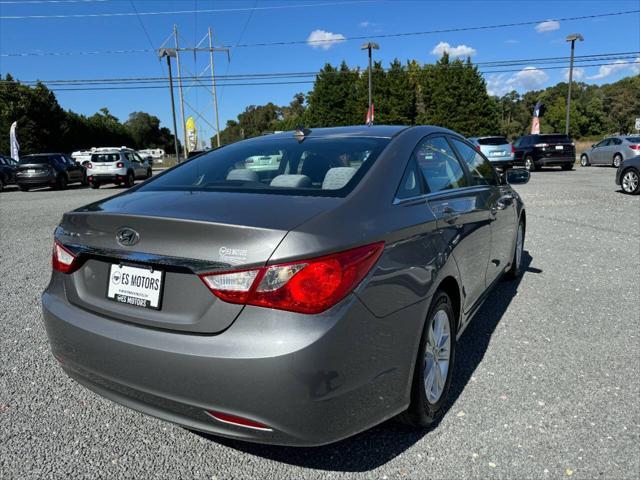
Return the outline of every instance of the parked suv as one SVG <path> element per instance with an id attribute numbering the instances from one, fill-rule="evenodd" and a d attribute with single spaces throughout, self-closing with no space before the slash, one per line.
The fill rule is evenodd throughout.
<path id="1" fill-rule="evenodd" d="M 0 155 L 0 191 L 3 191 L 4 186 L 15 183 L 15 175 L 17 167 L 17 161 L 7 156 Z"/>
<path id="2" fill-rule="evenodd" d="M 46 153 L 40 154 L 30 155 L 20 158 L 16 173 L 16 182 L 22 191 L 27 191 L 31 188 L 49 186 L 53 188 L 65 189 L 69 183 L 83 183 L 84 179 L 85 169 L 67 155 L 62 153 Z"/>
<path id="3" fill-rule="evenodd" d="M 494 166 L 500 168 L 510 167 L 514 166 L 514 146 L 503 136 L 487 136 L 485 137 L 472 137 L 468 139 L 481 153 L 483 153 Z M 521 160 L 518 165 L 523 165 L 523 161 Z"/>
<path id="4" fill-rule="evenodd" d="M 624 160 L 635 158 L 640 156 L 640 136 L 628 136 L 622 135 L 607 138 L 594 145 L 588 150 L 583 153 L 580 158 L 580 162 L 583 167 L 599 164 L 602 165 L 611 165 L 616 168 L 620 167 Z"/>
<path id="5" fill-rule="evenodd" d="M 533 135 L 526 135 L 518 138 L 514 143 L 514 161 L 523 163 L 528 170 L 538 170 L 544 166 L 561 166 L 563 170 L 572 170 L 575 160 L 575 144 L 569 136 L 562 134 L 537 134 Z"/>
<path id="6" fill-rule="evenodd" d="M 127 187 L 133 186 L 136 179 L 145 179 L 152 176 L 152 168 L 148 161 L 142 159 L 135 150 L 124 147 L 119 148 L 98 148 L 92 153 L 90 162 L 86 165 L 87 171 L 87 180 L 92 188 L 99 188 L 101 184 L 112 183 L 119 185 L 123 184 Z"/>

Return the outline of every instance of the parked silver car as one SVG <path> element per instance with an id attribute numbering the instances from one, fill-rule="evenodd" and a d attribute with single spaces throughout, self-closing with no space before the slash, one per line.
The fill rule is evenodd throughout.
<path id="1" fill-rule="evenodd" d="M 485 137 L 472 137 L 468 139 L 479 151 L 485 155 L 494 166 L 499 167 L 514 166 L 514 149 L 511 143 L 503 136 L 487 136 Z"/>
<path id="2" fill-rule="evenodd" d="M 133 186 L 136 179 L 145 179 L 152 176 L 152 168 L 150 163 L 146 160 L 141 158 L 136 151 L 125 147 L 119 148 L 101 148 L 97 149 L 92 153 L 90 162 L 86 164 L 87 174 L 87 180 L 92 188 L 98 188 L 103 184 L 108 183 L 123 184 L 127 187 Z"/>
<path id="3" fill-rule="evenodd" d="M 594 145 L 582 154 L 580 160 L 581 166 L 585 167 L 591 165 L 609 165 L 618 168 L 623 161 L 640 155 L 640 136 L 626 136 L 622 135 L 607 138 Z"/>

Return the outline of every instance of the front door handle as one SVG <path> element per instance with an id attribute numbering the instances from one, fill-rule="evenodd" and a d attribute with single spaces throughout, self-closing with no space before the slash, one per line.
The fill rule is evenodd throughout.
<path id="1" fill-rule="evenodd" d="M 456 222 L 460 215 L 460 213 L 451 207 L 446 205 L 443 209 L 442 219 L 447 223 L 452 224 Z"/>

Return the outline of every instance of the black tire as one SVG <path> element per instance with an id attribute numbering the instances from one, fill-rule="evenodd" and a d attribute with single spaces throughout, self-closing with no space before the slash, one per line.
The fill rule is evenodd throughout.
<path id="1" fill-rule="evenodd" d="M 64 190 L 67 188 L 68 182 L 67 177 L 64 175 L 60 175 L 57 180 L 56 186 L 55 188 L 59 190 Z"/>
<path id="2" fill-rule="evenodd" d="M 640 193 L 640 172 L 632 167 L 624 170 L 620 176 L 621 182 L 621 187 L 624 193 L 628 194 L 635 195 Z M 627 181 L 627 176 L 629 177 Z"/>
<path id="3" fill-rule="evenodd" d="M 151 178 L 152 176 L 152 169 L 148 169 L 146 178 Z"/>
<path id="4" fill-rule="evenodd" d="M 100 184 L 96 182 L 90 182 L 90 188 L 93 189 L 98 189 L 100 186 Z"/>
<path id="5" fill-rule="evenodd" d="M 4 182 L 2 178 L 0 178 L 0 192 L 3 191 L 4 187 Z"/>
<path id="6" fill-rule="evenodd" d="M 591 165 L 589 161 L 588 157 L 585 153 L 581 156 L 580 163 L 582 167 L 587 167 Z"/>
<path id="7" fill-rule="evenodd" d="M 618 153 L 614 155 L 612 165 L 614 168 L 618 168 L 621 164 L 623 160 L 622 155 L 621 155 Z"/>
<path id="8" fill-rule="evenodd" d="M 573 168 L 574 166 L 572 162 L 571 164 L 564 164 L 561 166 L 562 170 L 567 171 L 573 170 Z"/>
<path id="9" fill-rule="evenodd" d="M 415 427 L 424 428 L 434 423 L 443 411 L 450 385 L 455 362 L 456 330 L 456 319 L 449 296 L 443 290 L 438 290 L 434 296 L 423 331 L 416 361 L 411 390 L 411 401 L 408 409 L 398 416 L 398 420 L 404 423 Z M 439 311 L 444 311 L 447 315 L 449 327 L 450 354 L 447 374 L 442 392 L 435 403 L 431 403 L 428 399 L 425 388 L 424 373 L 426 365 L 427 344 L 428 335 L 435 317 Z"/>
<path id="10" fill-rule="evenodd" d="M 524 168 L 530 171 L 535 170 L 536 168 L 534 163 L 532 157 L 528 156 L 524 158 Z"/>
<path id="11" fill-rule="evenodd" d="M 518 278 L 522 272 L 522 258 L 524 250 L 524 244 L 526 231 L 524 222 L 521 220 L 518 225 L 518 229 L 516 235 L 515 246 L 510 269 L 505 273 L 505 279 L 512 280 Z M 518 244 L 519 236 L 521 234 L 520 241 L 521 239 L 520 245 Z"/>
<path id="12" fill-rule="evenodd" d="M 19 189 L 23 192 L 27 192 L 29 191 L 29 187 L 27 186 L 19 186 Z"/>
<path id="13" fill-rule="evenodd" d="M 126 188 L 129 188 L 133 186 L 135 182 L 135 177 L 133 173 L 128 171 L 124 184 Z"/>

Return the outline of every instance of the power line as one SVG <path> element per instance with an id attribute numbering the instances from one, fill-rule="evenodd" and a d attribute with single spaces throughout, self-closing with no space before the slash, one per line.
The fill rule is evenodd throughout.
<path id="1" fill-rule="evenodd" d="M 79 18 L 127 17 L 128 16 L 134 16 L 135 14 L 131 12 L 112 12 L 108 13 L 63 14 L 45 15 L 22 15 L 0 16 L 0 20 L 35 19 L 56 19 Z M 249 11 L 252 8 L 246 7 L 234 7 L 232 8 L 206 9 L 194 10 L 160 11 L 139 12 L 139 15 L 147 16 L 174 15 L 198 13 L 221 13 Z M 258 10 L 274 10 L 296 8 L 311 8 L 329 6 L 340 6 L 350 4 L 355 4 L 370 3 L 377 0 L 351 0 L 339 2 L 289 5 L 284 5 L 257 7 Z"/>
<path id="2" fill-rule="evenodd" d="M 145 79 L 134 82 L 127 81 L 115 82 L 107 82 L 89 83 L 81 81 L 65 81 L 66 83 L 57 84 L 44 81 L 38 82 L 48 86 L 49 90 L 58 91 L 90 91 L 113 90 L 156 89 L 167 88 L 167 79 L 156 80 L 150 81 Z M 282 81 L 282 78 L 286 78 L 281 76 L 280 81 L 268 82 L 257 81 L 249 82 L 235 81 L 229 80 L 222 85 L 229 86 L 254 86 L 277 85 L 306 84 L 313 84 L 316 79 L 289 81 L 291 80 Z M 519 72 L 523 70 L 519 69 L 506 69 L 504 70 L 494 70 L 479 73 L 484 75 L 489 74 L 500 73 Z M 198 81 L 193 82 L 185 85 L 192 88 L 208 88 L 208 86 L 203 84 Z M 582 67 L 594 67 L 614 65 L 620 65 L 620 63 L 593 63 Z M 0 86 L 9 86 L 22 84 L 22 82 L 2 80 Z M 535 69 L 537 70 L 553 70 L 566 68 L 566 66 L 552 66 L 550 67 L 541 67 Z M 625 62 L 624 65 L 628 66 L 637 64 L 640 65 L 640 60 Z M 70 86 L 83 86 L 86 85 L 93 85 L 89 87 L 77 88 L 67 88 Z M 158 85 L 147 85 L 144 83 L 161 83 Z M 51 88 L 47 85 L 54 85 Z M 64 88 L 57 88 L 58 85 Z"/>
<path id="3" fill-rule="evenodd" d="M 234 48 L 266 47 L 275 46 L 287 46 L 309 44 L 321 44 L 379 38 L 392 38 L 447 33 L 495 29 L 534 25 L 551 19 L 543 19 L 522 22 L 488 25 L 464 27 L 422 31 L 346 37 L 338 39 L 318 40 L 304 40 L 269 42 L 265 43 L 238 44 Z M 85 55 L 110 54 L 131 54 L 147 52 L 150 50 L 144 49 L 132 50 L 127 50 L 86 51 L 80 52 L 24 52 L 4 53 L 0 54 L 0 57 L 54 56 Z M 640 13 L 640 9 L 636 10 L 631 10 L 598 14 L 579 16 L 559 18 L 551 20 L 564 22 L 625 15 Z M 255 7 L 258 9 L 263 9 L 268 7 Z M 317 5 L 330 5 L 326 3 Z"/>
<path id="4" fill-rule="evenodd" d="M 142 20 L 142 19 L 138 14 L 137 8 L 135 7 L 134 0 L 129 0 L 132 8 L 136 14 L 137 18 L 142 29 L 145 35 L 152 50 L 155 50 L 152 39 L 151 38 Z M 161 61 L 159 64 L 162 72 L 165 73 L 164 67 Z"/>
<path id="5" fill-rule="evenodd" d="M 320 74 L 325 75 L 337 75 L 353 73 L 354 70 L 345 71 L 334 70 L 332 71 L 286 72 L 269 72 L 226 75 L 215 75 L 216 81 L 273 79 L 309 77 L 314 77 Z M 159 83 L 167 82 L 167 77 L 117 77 L 115 78 L 81 79 L 26 80 L 19 82 L 26 85 L 33 85 L 40 82 L 53 85 L 76 84 L 143 83 Z M 569 57 L 547 57 L 541 58 L 521 59 L 473 63 L 472 66 L 484 69 L 486 73 L 502 72 L 504 70 L 492 70 L 496 68 L 519 66 L 532 66 L 532 64 L 565 64 L 557 68 L 564 68 Z M 633 60 L 640 57 L 640 51 L 631 51 L 629 52 L 618 52 L 583 55 L 575 57 L 575 62 L 583 67 L 609 65 L 613 63 L 591 63 L 595 62 L 608 62 L 612 60 Z M 200 76 L 182 76 L 183 81 L 200 79 Z M 458 64 L 448 64 L 453 67 Z M 382 70 L 389 71 L 388 67 Z M 623 62 L 627 64 L 636 62 Z M 8 81 L 0 80 L 0 83 Z"/>

